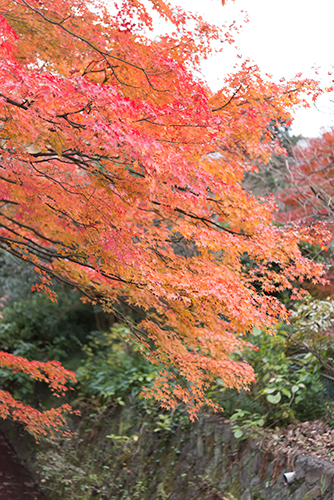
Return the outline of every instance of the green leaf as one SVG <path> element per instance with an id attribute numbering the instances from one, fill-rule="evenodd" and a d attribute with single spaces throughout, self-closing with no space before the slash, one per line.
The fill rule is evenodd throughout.
<path id="1" fill-rule="evenodd" d="M 283 387 L 282 392 L 283 394 L 290 398 L 291 398 L 291 393 L 288 389 L 284 388 Z"/>
<path id="2" fill-rule="evenodd" d="M 270 395 L 272 394 L 267 395 L 267 400 L 272 404 L 277 404 L 281 399 L 281 393 L 279 392 L 275 395 Z"/>
<path id="3" fill-rule="evenodd" d="M 232 422 L 237 420 L 238 419 L 250 414 L 248 411 L 244 411 L 239 409 L 236 409 L 235 413 L 230 417 L 230 421 Z"/>
<path id="4" fill-rule="evenodd" d="M 243 431 L 240 429 L 235 429 L 237 430 L 233 431 L 234 437 L 237 439 L 241 438 L 243 435 Z"/>
<path id="5" fill-rule="evenodd" d="M 270 394 L 274 393 L 277 389 L 278 388 L 272 388 L 268 387 L 270 388 L 265 388 L 263 391 L 264 394 Z"/>

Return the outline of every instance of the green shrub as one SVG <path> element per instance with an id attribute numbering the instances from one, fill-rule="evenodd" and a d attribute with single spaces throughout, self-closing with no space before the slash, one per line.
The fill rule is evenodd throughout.
<path id="1" fill-rule="evenodd" d="M 218 383 L 216 389 L 216 397 L 225 409 L 226 416 L 230 417 L 232 421 L 238 422 L 235 426 L 235 430 L 240 437 L 242 428 L 250 427 L 254 430 L 266 426 L 281 425 L 285 426 L 296 421 L 312 420 L 325 416 L 327 411 L 326 400 L 321 376 L 322 368 L 317 358 L 309 352 L 301 352 L 295 349 L 291 343 L 291 335 L 281 326 L 274 337 L 255 328 L 251 340 L 256 350 L 247 349 L 242 355 L 253 366 L 256 376 L 257 383 L 252 386 L 250 390 L 239 393 L 226 389 Z"/>
<path id="2" fill-rule="evenodd" d="M 124 398 L 126 395 L 131 399 L 138 397 L 143 386 L 149 386 L 156 375 L 157 368 L 147 361 L 135 344 L 128 342 L 129 332 L 127 327 L 123 325 L 115 325 L 110 332 L 100 332 L 96 331 L 91 333 L 89 343 L 82 348 L 87 358 L 76 372 L 81 386 L 82 393 L 91 396 L 96 396 L 100 398 L 104 401 L 116 400 L 120 405 L 124 404 Z"/>

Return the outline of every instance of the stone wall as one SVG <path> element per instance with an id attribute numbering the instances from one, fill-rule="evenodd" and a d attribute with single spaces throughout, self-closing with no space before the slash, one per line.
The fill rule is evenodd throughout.
<path id="1" fill-rule="evenodd" d="M 214 418 L 201 420 L 194 426 L 189 440 L 182 449 L 173 475 L 172 484 L 168 485 L 167 496 L 168 500 L 189 500 L 198 499 L 215 500 L 230 495 L 239 500 L 282 500 L 288 498 L 292 500 L 334 500 L 334 465 L 314 458 L 300 455 L 289 464 L 287 457 L 283 455 L 275 458 L 269 453 L 259 452 L 259 443 L 250 440 L 237 443 L 233 436 L 230 425 Z M 291 485 L 287 485 L 282 474 L 290 471 L 295 471 L 295 478 Z M 168 468 L 168 459 L 162 466 Z"/>
<path id="2" fill-rule="evenodd" d="M 82 418 L 77 436 L 73 442 L 60 448 L 49 445 L 44 449 L 43 459 L 32 460 L 31 451 L 22 436 L 22 430 L 6 425 L 6 433 L 27 464 L 42 481 L 51 500 L 85 500 L 91 498 L 102 500 L 218 500 L 222 499 L 253 500 L 334 500 L 334 464 L 318 460 L 312 457 L 298 456 L 289 464 L 286 456 L 273 457 L 269 452 L 259 451 L 259 443 L 251 440 L 235 441 L 230 424 L 217 417 L 205 417 L 193 424 L 177 428 L 172 432 L 163 429 L 157 431 L 139 421 L 134 425 L 133 409 L 123 408 L 121 412 L 93 422 Z M 290 485 L 285 484 L 283 473 L 295 470 L 295 481 Z M 124 443 L 105 437 L 112 434 L 129 436 Z M 73 472 L 73 461 L 81 465 L 76 470 L 82 470 L 82 479 L 79 472 Z M 52 461 L 65 471 L 55 469 L 52 477 Z M 48 479 L 43 478 L 43 462 L 48 471 Z M 95 477 L 95 483 L 89 484 L 88 477 Z M 60 458 L 54 459 L 56 452 Z"/>

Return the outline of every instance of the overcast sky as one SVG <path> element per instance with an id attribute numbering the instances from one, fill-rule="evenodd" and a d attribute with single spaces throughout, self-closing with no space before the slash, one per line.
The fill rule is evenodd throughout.
<path id="1" fill-rule="evenodd" d="M 198 12 L 208 21 L 221 25 L 236 20 L 241 23 L 247 10 L 249 18 L 249 23 L 245 24 L 241 32 L 237 37 L 238 53 L 253 60 L 264 73 L 269 73 L 276 79 L 283 77 L 287 78 L 295 76 L 299 72 L 303 72 L 304 77 L 315 77 L 312 67 L 320 67 L 320 72 L 325 82 L 327 72 L 332 70 L 334 65 L 334 3 L 329 0 L 281 0 L 277 1 L 269 0 L 228 0 L 226 7 L 222 7 L 220 0 L 170 0 L 174 4 L 179 4 L 185 9 Z M 334 94 L 321 98 L 317 104 L 319 111 L 314 108 L 297 111 L 293 129 L 294 134 L 302 134 L 307 137 L 313 137 L 319 134 L 321 128 L 334 125 L 334 104 L 330 100 L 334 98 Z M 236 51 L 230 48 L 203 66 L 204 73 L 212 89 L 218 89 L 224 75 L 231 70 L 236 61 Z M 330 82 L 328 75 L 326 85 Z"/>

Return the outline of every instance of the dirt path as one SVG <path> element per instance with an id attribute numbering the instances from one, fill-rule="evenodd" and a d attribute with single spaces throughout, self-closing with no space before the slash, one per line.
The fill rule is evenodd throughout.
<path id="1" fill-rule="evenodd" d="M 31 478 L 26 470 L 19 462 L 15 453 L 3 435 L 0 432 L 0 500 L 45 500 L 45 498 L 36 488 Z"/>

